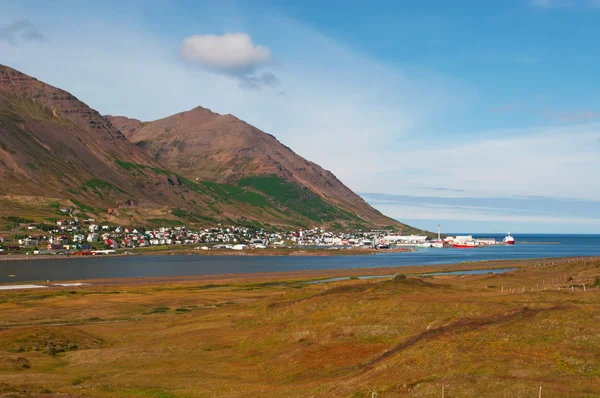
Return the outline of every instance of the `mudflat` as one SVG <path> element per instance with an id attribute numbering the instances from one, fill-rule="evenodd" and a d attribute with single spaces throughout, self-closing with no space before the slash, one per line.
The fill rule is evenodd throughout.
<path id="1" fill-rule="evenodd" d="M 49 287 L 41 289 L 0 291 L 0 393 L 5 396 L 59 394 L 70 396 L 141 396 L 172 397 L 186 396 L 273 397 L 289 396 L 384 397 L 406 396 L 439 397 L 443 384 L 446 396 L 538 396 L 540 386 L 544 396 L 600 396 L 600 260 L 596 258 L 568 259 L 484 262 L 471 264 L 327 271 L 308 271 L 192 277 L 115 279 L 84 281 L 90 285 Z M 434 271 L 517 268 L 509 273 L 470 275 L 427 275 Z M 382 278 L 347 280 L 316 284 L 304 283 L 309 280 L 369 275 Z"/>

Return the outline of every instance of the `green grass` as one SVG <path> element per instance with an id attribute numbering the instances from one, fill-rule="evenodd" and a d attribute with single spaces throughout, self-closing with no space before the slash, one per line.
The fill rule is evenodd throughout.
<path id="1" fill-rule="evenodd" d="M 33 223 L 34 221 L 30 219 L 25 218 L 16 216 L 9 216 L 5 218 L 9 221 L 9 222 L 17 224 L 24 224 Z"/>
<path id="2" fill-rule="evenodd" d="M 267 200 L 263 195 L 253 192 L 245 191 L 240 194 L 235 196 L 234 200 L 241 203 L 246 203 L 258 207 L 267 207 L 271 206 Z"/>
<path id="3" fill-rule="evenodd" d="M 184 177 L 177 175 L 176 176 L 183 185 L 189 189 L 197 193 L 202 194 L 206 193 L 202 188 L 201 186 Z"/>
<path id="4" fill-rule="evenodd" d="M 2 141 L 0 141 L 0 148 L 3 150 L 12 154 L 13 154 L 17 153 L 12 149 L 8 148 L 8 146 Z"/>
<path id="5" fill-rule="evenodd" d="M 224 201 L 229 203 L 234 202 L 248 204 L 252 206 L 264 208 L 270 206 L 270 204 L 264 196 L 255 192 L 248 191 L 236 186 L 228 184 L 205 181 L 201 181 L 200 185 L 206 188 L 207 193 L 211 194 L 216 199 Z"/>
<path id="6" fill-rule="evenodd" d="M 201 181 L 200 184 L 218 196 L 238 195 L 244 192 L 244 190 L 238 187 L 232 185 L 213 182 L 207 181 Z"/>
<path id="7" fill-rule="evenodd" d="M 163 306 L 158 306 L 160 307 L 156 307 L 151 310 L 150 313 L 164 313 L 169 311 L 170 309 L 169 307 Z"/>
<path id="8" fill-rule="evenodd" d="M 185 225 L 185 223 L 179 220 L 173 220 L 162 218 L 154 218 L 152 219 L 148 219 L 147 222 L 152 225 L 165 226 L 181 226 Z"/>
<path id="9" fill-rule="evenodd" d="M 289 182 L 275 175 L 269 176 L 259 176 L 245 177 L 239 180 L 238 186 L 252 188 L 265 194 L 279 204 L 297 212 L 314 221 L 333 221 L 338 219 L 349 220 L 360 222 L 362 220 L 354 215 L 327 203 L 319 196 L 310 190 Z"/>
<path id="10" fill-rule="evenodd" d="M 72 123 L 65 118 L 55 114 L 49 107 L 44 106 L 32 99 L 27 97 L 23 97 L 16 95 L 5 94 L 4 97 L 6 107 L 4 111 L 13 116 L 13 120 L 18 122 L 22 120 L 20 115 L 25 115 L 32 119 L 39 120 L 46 120 L 66 126 L 73 127 Z"/>
<path id="11" fill-rule="evenodd" d="M 98 196 L 103 197 L 103 192 L 110 191 L 116 191 L 123 194 L 127 193 L 121 188 L 107 181 L 98 178 L 94 178 L 87 181 L 82 185 L 82 189 L 86 190 L 90 190 L 98 195 Z"/>
<path id="12" fill-rule="evenodd" d="M 116 159 L 114 162 L 125 170 L 129 171 L 136 170 L 140 170 L 140 171 L 146 168 L 146 166 L 140 164 L 123 161 Z"/>
<path id="13" fill-rule="evenodd" d="M 162 174 L 168 176 L 173 175 L 171 174 L 174 174 L 169 171 L 161 168 L 156 167 L 152 167 L 151 170 L 157 174 Z"/>
<path id="14" fill-rule="evenodd" d="M 209 222 L 216 223 L 216 220 L 209 217 L 202 216 L 199 212 L 190 212 L 177 208 L 173 208 L 170 213 L 175 216 L 181 218 L 194 223 L 199 223 L 208 221 Z"/>
<path id="15" fill-rule="evenodd" d="M 30 169 L 35 170 L 39 170 L 39 168 L 34 164 L 30 163 L 26 163 L 26 164 Z"/>
<path id="16" fill-rule="evenodd" d="M 89 206 L 76 200 L 72 199 L 71 200 L 81 211 L 93 213 L 98 212 L 96 211 L 98 210 L 91 206 Z"/>
<path id="17" fill-rule="evenodd" d="M 172 209 L 172 214 L 176 216 L 177 217 L 183 218 L 187 218 L 191 215 L 188 212 L 180 209 Z"/>
<path id="18" fill-rule="evenodd" d="M 226 221 L 233 225 L 254 229 L 256 230 L 265 229 L 263 225 L 257 221 L 247 220 L 241 219 L 233 220 L 228 218 Z"/>

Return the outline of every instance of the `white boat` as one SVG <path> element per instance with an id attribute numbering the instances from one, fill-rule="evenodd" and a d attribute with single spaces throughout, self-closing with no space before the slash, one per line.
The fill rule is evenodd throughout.
<path id="1" fill-rule="evenodd" d="M 423 242 L 425 243 L 421 243 L 415 244 L 415 247 L 424 248 L 429 248 L 433 245 L 429 242 Z"/>

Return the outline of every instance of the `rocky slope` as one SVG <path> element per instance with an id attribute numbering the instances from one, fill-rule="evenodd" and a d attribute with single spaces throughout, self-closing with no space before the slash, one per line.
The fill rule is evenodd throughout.
<path id="1" fill-rule="evenodd" d="M 331 173 L 318 165 L 299 156 L 272 136 L 231 115 L 221 115 L 201 107 L 152 122 L 142 123 L 136 120 L 119 117 L 108 117 L 111 122 L 122 130 L 127 130 L 129 139 L 165 167 L 191 179 L 207 180 L 235 185 L 266 195 L 280 204 L 289 204 L 291 200 L 284 195 L 298 196 L 293 200 L 321 200 L 358 217 L 357 222 L 363 221 L 378 225 L 394 225 L 395 221 L 381 214 L 348 188 Z"/>
<path id="2" fill-rule="evenodd" d="M 82 214 L 121 223 L 153 224 L 214 223 L 229 219 L 236 221 L 245 213 L 259 215 L 250 201 L 263 199 L 257 195 L 241 189 L 220 184 L 199 184 L 164 169 L 155 161 L 127 139 L 111 122 L 69 93 L 46 84 L 8 67 L 0 66 L 0 192 L 0 223 L 5 217 L 45 218 L 61 216 L 58 207 L 70 207 Z M 276 216 L 264 217 L 267 221 L 284 218 L 278 211 L 272 211 Z M 236 198 L 230 198 L 234 191 Z"/>

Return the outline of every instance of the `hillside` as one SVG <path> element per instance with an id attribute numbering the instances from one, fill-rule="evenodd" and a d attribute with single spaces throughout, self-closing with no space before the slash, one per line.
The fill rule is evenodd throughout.
<path id="1" fill-rule="evenodd" d="M 297 211 L 312 220 L 333 222 L 337 220 L 378 225 L 398 225 L 395 221 L 381 214 L 348 188 L 330 172 L 298 155 L 270 135 L 231 115 L 220 115 L 200 106 L 189 111 L 180 113 L 157 121 L 142 123 L 135 119 L 107 116 L 110 121 L 122 131 L 126 131 L 129 139 L 166 168 L 174 171 L 192 180 L 205 180 L 234 185 L 264 195 L 276 206 Z"/>
<path id="2" fill-rule="evenodd" d="M 214 132 L 215 139 L 189 141 L 185 133 L 194 125 L 203 126 L 208 119 L 231 120 L 233 126 L 244 123 L 230 116 L 222 116 L 203 110 L 180 114 L 174 119 L 184 119 L 180 142 L 168 142 L 177 151 L 181 151 L 181 161 L 210 164 L 205 173 L 193 173 L 175 161 L 153 153 L 153 145 L 144 145 L 144 140 L 154 140 L 152 132 L 163 123 L 167 129 L 174 120 L 145 123 L 126 118 L 106 118 L 71 94 L 8 67 L 0 66 L 0 226 L 8 224 L 8 216 L 38 221 L 61 217 L 60 208 L 72 208 L 80 217 L 89 216 L 112 223 L 170 225 L 197 224 L 203 225 L 230 222 L 260 226 L 367 226 L 400 225 L 376 212 L 344 186 L 331 174 L 304 160 L 269 136 L 244 124 L 254 137 L 241 130 L 238 140 L 239 147 L 255 148 L 245 158 L 232 146 L 227 152 L 222 139 L 234 141 L 236 127 Z M 271 149 L 265 149 L 265 141 L 269 143 L 287 156 L 287 160 Z M 220 155 L 199 150 L 202 145 L 222 151 Z M 260 174 L 248 172 L 250 167 L 260 170 Z M 255 155 L 265 150 L 263 159 Z M 290 178 L 293 173 L 304 180 Z M 302 168 L 308 169 L 307 173 L 298 172 Z M 247 163 L 249 156 L 257 159 Z M 224 126 L 218 122 L 214 128 Z"/>

